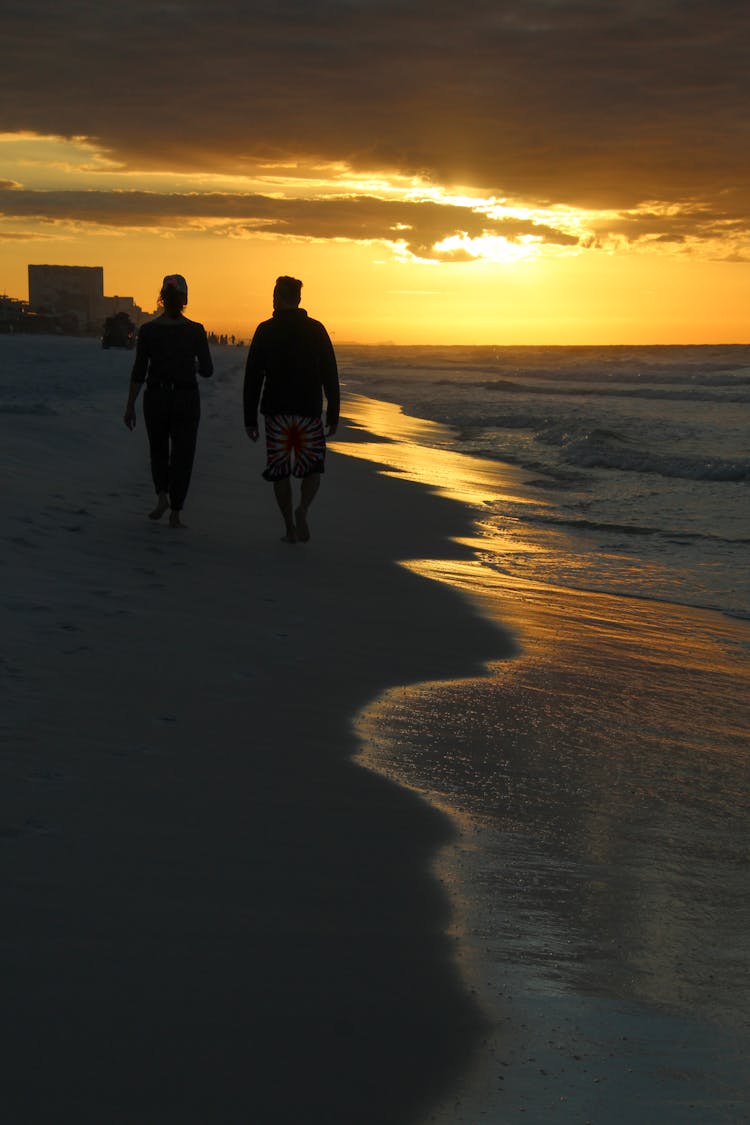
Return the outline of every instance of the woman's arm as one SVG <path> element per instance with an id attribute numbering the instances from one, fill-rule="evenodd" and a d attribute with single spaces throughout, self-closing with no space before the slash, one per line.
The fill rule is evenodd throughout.
<path id="1" fill-rule="evenodd" d="M 149 355 L 147 345 L 148 332 L 143 327 L 139 333 L 137 342 L 136 355 L 132 371 L 127 402 L 123 420 L 128 429 L 132 431 L 135 427 L 136 422 L 135 403 L 145 380 L 148 368 Z"/>
<path id="2" fill-rule="evenodd" d="M 201 325 L 196 346 L 196 355 L 198 372 L 202 377 L 207 378 L 212 375 L 214 370 L 206 333 L 204 328 Z"/>
<path id="3" fill-rule="evenodd" d="M 132 431 L 135 427 L 136 423 L 135 403 L 139 394 L 143 383 L 131 380 L 129 390 L 124 416 L 124 422 L 127 428 Z"/>

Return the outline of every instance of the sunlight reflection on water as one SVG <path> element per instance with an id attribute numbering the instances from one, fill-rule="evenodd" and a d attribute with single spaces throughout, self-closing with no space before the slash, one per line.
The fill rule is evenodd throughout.
<path id="1" fill-rule="evenodd" d="M 505 622 L 512 616 L 521 638 L 521 655 L 492 665 L 486 678 L 395 689 L 359 716 L 365 761 L 468 819 L 452 862 L 468 891 L 470 929 L 491 963 L 523 965 L 538 987 L 568 988 L 665 1004 L 740 1025 L 750 1014 L 750 991 L 737 978 L 737 960 L 750 922 L 744 890 L 748 866 L 747 732 L 750 727 L 750 680 L 737 676 L 729 650 L 718 650 L 712 641 L 710 615 L 671 613 L 671 607 L 649 606 L 639 631 L 635 605 L 623 618 L 608 619 L 618 600 L 601 598 L 590 615 L 566 604 L 568 592 L 538 591 L 508 612 L 514 591 L 499 597 L 494 613 Z"/>

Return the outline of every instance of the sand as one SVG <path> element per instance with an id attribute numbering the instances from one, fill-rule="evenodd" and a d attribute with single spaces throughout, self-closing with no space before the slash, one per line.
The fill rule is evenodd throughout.
<path id="1" fill-rule="evenodd" d="M 504 636 L 453 592 L 395 565 L 396 558 L 451 551 L 446 536 L 468 530 L 459 508 L 408 483 L 377 477 L 373 467 L 335 454 L 311 517 L 311 543 L 284 545 L 271 491 L 260 477 L 263 452 L 244 436 L 235 383 L 206 392 L 197 463 L 181 533 L 145 518 L 152 505 L 142 421 L 131 436 L 120 422 L 125 390 L 107 388 L 58 416 L 0 415 L 9 470 L 3 503 L 3 778 L 0 820 L 4 975 L 3 1116 L 10 1123 L 176 1123 L 407 1122 L 426 1107 L 449 1076 L 467 1060 L 485 1021 L 460 976 L 448 927 L 450 904 L 429 868 L 452 831 L 450 821 L 411 793 L 357 765 L 353 715 L 388 685 L 473 673 L 504 651 Z"/>

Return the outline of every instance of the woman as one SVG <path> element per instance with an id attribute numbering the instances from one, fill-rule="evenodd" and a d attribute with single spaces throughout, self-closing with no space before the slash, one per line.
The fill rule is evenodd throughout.
<path id="1" fill-rule="evenodd" d="M 125 424 L 131 432 L 136 425 L 135 402 L 145 380 L 144 417 L 149 441 L 152 477 L 157 494 L 157 504 L 148 517 L 156 521 L 170 508 L 170 527 L 184 527 L 180 517 L 190 481 L 200 417 L 200 399 L 195 369 L 203 377 L 210 377 L 214 371 L 204 327 L 185 317 L 182 311 L 188 301 L 188 286 L 183 276 L 174 273 L 164 278 L 159 299 L 163 314 L 146 324 L 140 329 L 124 420 Z"/>

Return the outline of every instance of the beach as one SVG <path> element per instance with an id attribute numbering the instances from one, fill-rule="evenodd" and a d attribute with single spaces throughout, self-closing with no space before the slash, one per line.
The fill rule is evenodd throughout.
<path id="1" fill-rule="evenodd" d="M 422 1125 L 427 1122 L 740 1121 L 748 1118 L 746 940 L 747 693 L 746 623 L 736 622 L 734 648 L 721 647 L 698 610 L 596 597 L 486 572 L 478 556 L 474 515 L 464 502 L 409 471 L 410 436 L 366 430 L 361 405 L 347 399 L 306 544 L 284 545 L 261 453 L 244 435 L 240 410 L 242 349 L 217 349 L 217 376 L 205 387 L 197 460 L 182 533 L 145 519 L 151 499 L 143 423 L 129 435 L 121 421 L 132 355 L 97 353 L 95 341 L 59 341 L 61 358 L 0 339 L 16 382 L 54 368 L 38 395 L 9 394 L 0 418 L 7 467 L 3 487 L 3 792 L 0 819 L 4 930 L 4 1115 L 9 1123 Z M 500 769 L 482 762 L 485 715 L 508 734 Z M 483 470 L 521 504 L 524 486 L 516 467 L 494 465 Z M 664 744 L 665 716 L 673 722 L 670 766 L 642 748 Z M 684 749 L 683 729 L 693 731 L 695 758 Z"/>
<path id="2" fill-rule="evenodd" d="M 130 436 L 121 421 L 129 365 L 123 354 L 109 381 L 56 413 L 2 414 L 9 473 L 4 494 L 4 730 L 2 838 L 5 984 L 4 1119 L 10 1122 L 181 1122 L 406 1121 L 471 1050 L 484 1020 L 460 980 L 446 928 L 449 906 L 429 870 L 433 854 L 452 833 L 449 820 L 403 789 L 356 766 L 352 715 L 380 690 L 397 683 L 480 671 L 482 660 L 502 652 L 502 640 L 461 598 L 394 565 L 396 554 L 413 555 L 430 541 L 441 554 L 447 531 L 463 530 L 459 509 L 408 484 L 377 479 L 372 468 L 333 456 L 306 545 L 283 545 L 260 449 L 250 446 L 242 427 L 235 370 L 205 391 L 199 454 L 182 537 L 145 519 L 151 496 L 142 423 Z M 410 519 L 419 495 L 420 521 Z"/>

